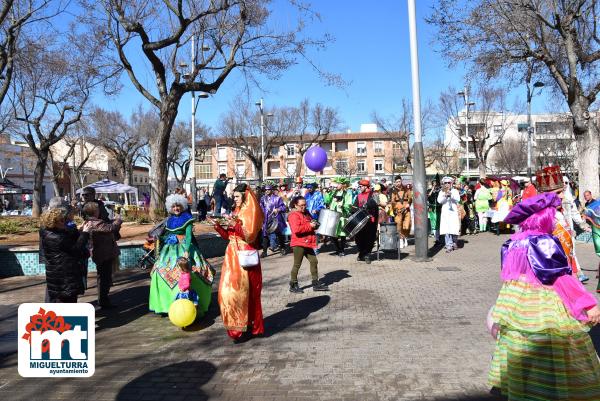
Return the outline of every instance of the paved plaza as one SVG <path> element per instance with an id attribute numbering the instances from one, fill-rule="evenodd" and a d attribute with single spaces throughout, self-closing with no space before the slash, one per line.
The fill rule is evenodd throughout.
<path id="1" fill-rule="evenodd" d="M 291 294 L 287 288 L 292 257 L 270 256 L 263 261 L 263 306 L 266 335 L 241 344 L 233 344 L 223 329 L 216 301 L 216 283 L 212 306 L 207 317 L 185 331 L 172 326 L 168 319 L 149 313 L 147 309 L 149 281 L 148 272 L 129 270 L 117 274 L 112 296 L 119 308 L 107 313 L 97 310 L 96 373 L 91 379 L 24 379 L 17 374 L 16 335 L 16 311 L 19 303 L 43 301 L 45 285 L 43 277 L 19 277 L 0 280 L 0 400 L 213 400 L 482 400 L 493 399 L 486 384 L 487 371 L 494 344 L 485 327 L 485 317 L 499 290 L 499 247 L 508 237 L 485 234 L 465 236 L 462 249 L 447 255 L 442 249 L 427 263 L 414 263 L 409 256 L 415 252 L 411 245 L 399 263 L 394 253 L 369 265 L 357 262 L 355 253 L 340 259 L 324 251 L 319 257 L 319 269 L 332 291 Z M 578 257 L 585 269 L 594 269 L 598 263 L 591 244 L 577 244 Z M 300 285 L 310 283 L 306 260 L 300 275 Z M 596 272 L 587 271 L 590 281 L 586 288 L 596 290 Z M 81 301 L 94 301 L 95 291 L 93 287 Z M 213 259 L 214 266 L 219 270 L 221 260 Z"/>

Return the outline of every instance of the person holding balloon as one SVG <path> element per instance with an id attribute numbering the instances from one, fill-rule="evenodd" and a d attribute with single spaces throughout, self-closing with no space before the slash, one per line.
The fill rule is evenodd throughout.
<path id="1" fill-rule="evenodd" d="M 252 336 L 262 335 L 264 331 L 264 325 L 261 302 L 262 276 L 260 260 L 258 256 L 258 250 L 261 246 L 259 234 L 263 225 L 264 215 L 254 192 L 245 184 L 238 184 L 234 190 L 234 209 L 230 218 L 217 222 L 211 219 L 215 229 L 224 239 L 229 240 L 221 270 L 221 278 L 219 286 L 218 299 L 222 319 L 228 335 L 236 342 L 240 342 Z"/>
<path id="2" fill-rule="evenodd" d="M 201 254 L 193 234 L 193 224 L 195 219 L 187 209 L 188 205 L 186 197 L 179 194 L 171 194 L 166 199 L 166 206 L 170 214 L 165 223 L 164 233 L 159 238 L 159 256 L 151 272 L 151 278 L 149 300 L 149 309 L 158 314 L 168 313 L 171 305 L 175 300 L 179 290 L 178 285 L 183 272 L 177 264 L 178 258 L 183 256 L 188 260 L 191 267 L 190 280 L 190 287 L 198 294 L 198 313 L 201 317 L 207 311 L 211 301 L 212 283 L 214 279 L 215 271 Z"/>

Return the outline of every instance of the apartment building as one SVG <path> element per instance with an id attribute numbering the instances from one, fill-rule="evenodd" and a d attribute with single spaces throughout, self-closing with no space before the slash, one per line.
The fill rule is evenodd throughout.
<path id="1" fill-rule="evenodd" d="M 485 151 L 490 148 L 486 165 L 486 174 L 502 174 L 523 175 L 527 173 L 528 123 L 528 116 L 524 114 L 517 114 L 498 112 L 476 112 L 470 112 L 469 119 L 463 111 L 456 117 L 448 121 L 445 128 L 445 142 L 449 148 L 457 152 L 459 173 L 472 176 L 480 175 L 479 161 L 474 151 L 475 146 Z M 534 172 L 538 168 L 551 164 L 559 164 L 565 172 L 576 174 L 577 153 L 575 140 L 568 114 L 537 114 L 531 116 L 532 131 L 530 140 L 531 158 L 531 168 Z M 491 147 L 497 140 L 502 143 Z M 467 157 L 469 169 L 467 171 Z M 467 129 L 469 133 L 467 142 Z"/>
<path id="2" fill-rule="evenodd" d="M 328 160 L 323 172 L 314 172 L 307 168 L 302 157 L 301 146 L 303 146 L 299 137 L 289 136 L 284 142 L 274 145 L 265 159 L 265 179 L 270 180 L 290 179 L 299 176 L 320 179 L 328 179 L 340 175 L 351 177 L 366 177 L 370 178 L 390 176 L 396 173 L 408 173 L 406 145 L 400 146 L 397 142 L 398 135 L 376 132 L 349 132 L 331 134 L 319 145 L 327 152 Z M 198 142 L 197 146 L 199 150 L 196 162 L 196 177 L 199 186 L 211 185 L 218 176 L 223 173 L 238 180 L 249 181 L 258 180 L 260 175 L 244 151 L 231 146 L 225 138 L 211 138 Z M 247 145 L 257 147 L 252 152 L 260 158 L 260 138 Z"/>

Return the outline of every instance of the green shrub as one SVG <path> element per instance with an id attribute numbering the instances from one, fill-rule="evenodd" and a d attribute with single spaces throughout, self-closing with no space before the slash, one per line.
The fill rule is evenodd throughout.
<path id="1" fill-rule="evenodd" d="M 0 234 L 15 234 L 20 232 L 21 228 L 18 222 L 11 220 L 4 219 L 0 220 Z"/>

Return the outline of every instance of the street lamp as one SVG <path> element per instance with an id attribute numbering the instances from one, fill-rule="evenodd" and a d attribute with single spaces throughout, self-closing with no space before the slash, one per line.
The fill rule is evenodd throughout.
<path id="1" fill-rule="evenodd" d="M 3 171 L 1 165 L 0 167 L 0 175 L 2 179 L 2 181 L 4 181 L 8 172 L 9 171 L 14 169 L 15 168 L 9 167 L 4 170 Z"/>
<path id="2" fill-rule="evenodd" d="M 467 181 L 470 176 L 469 157 L 469 131 L 470 107 L 476 104 L 468 101 L 468 90 L 465 86 L 464 91 L 462 91 L 457 93 L 458 96 L 462 96 L 463 98 L 466 111 L 466 122 L 465 126 L 466 144 L 466 165 Z"/>
<path id="3" fill-rule="evenodd" d="M 195 91 L 191 91 L 192 108 L 191 113 L 191 159 L 190 163 L 191 173 L 191 177 L 190 190 L 192 194 L 192 205 L 191 209 L 193 213 L 197 213 L 197 204 L 196 173 L 195 165 L 196 157 L 196 152 L 195 145 L 196 147 L 195 126 L 195 116 L 198 103 L 200 99 L 204 99 L 210 96 L 206 93 L 202 92 L 197 95 L 197 101 L 196 98 Z M 195 69 L 196 50 L 195 45 L 195 35 L 192 35 L 191 40 L 191 70 L 190 74 L 184 74 L 182 78 L 186 79 L 193 76 Z M 181 68 L 187 68 L 187 64 L 183 63 L 179 63 Z M 202 51 L 206 51 L 211 50 L 206 46 L 202 46 Z"/>
<path id="4" fill-rule="evenodd" d="M 533 87 L 531 87 L 531 78 L 532 72 L 530 68 L 526 77 L 527 99 L 527 161 L 527 175 L 531 181 L 532 176 L 531 167 L 531 158 L 532 138 L 534 131 L 534 127 L 532 127 L 531 116 L 531 100 L 535 93 L 535 88 L 541 88 L 545 86 L 543 82 L 537 81 L 533 84 Z"/>
<path id="5" fill-rule="evenodd" d="M 258 102 L 254 103 L 259 107 L 260 114 L 261 136 L 261 181 L 263 181 L 265 177 L 264 170 L 265 165 L 264 148 L 264 131 L 265 127 L 264 116 L 264 106 L 263 97 Z M 271 113 L 267 113 L 268 118 L 274 115 Z"/>

